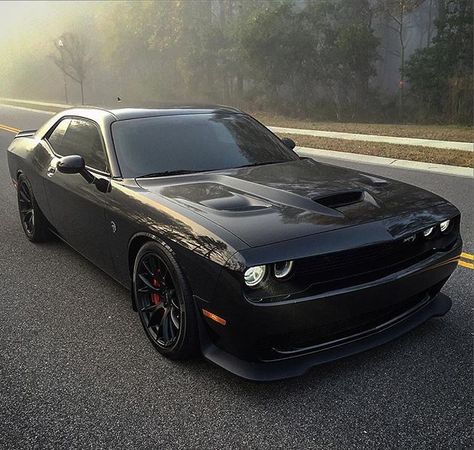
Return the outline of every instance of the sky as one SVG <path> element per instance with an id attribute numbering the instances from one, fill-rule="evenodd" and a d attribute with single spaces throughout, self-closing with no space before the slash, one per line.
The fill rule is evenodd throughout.
<path id="1" fill-rule="evenodd" d="M 12 44 L 17 34 L 22 34 L 30 30 L 33 35 L 37 33 L 44 33 L 48 35 L 54 32 L 62 20 L 66 20 L 74 14 L 79 14 L 95 6 L 101 2 L 77 1 L 0 1 L 0 44 Z"/>
<path id="2" fill-rule="evenodd" d="M 34 27 L 35 29 L 47 27 L 49 21 L 56 17 L 59 11 L 65 7 L 67 2 L 57 2 L 57 5 L 53 5 L 52 2 L 16 1 L 0 1 L 0 41 L 9 41 L 14 38 L 15 34 L 23 30 L 27 27 Z"/>

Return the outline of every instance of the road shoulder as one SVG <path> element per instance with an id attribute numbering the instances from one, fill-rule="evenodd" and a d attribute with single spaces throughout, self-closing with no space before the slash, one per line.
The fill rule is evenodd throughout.
<path id="1" fill-rule="evenodd" d="M 474 174 L 474 168 L 445 165 L 441 164 L 429 163 L 397 159 L 360 154 L 319 149 L 304 147 L 296 147 L 295 149 L 299 155 L 315 158 L 319 157 L 356 162 L 360 163 L 385 166 L 404 169 L 422 171 L 457 176 L 468 177 L 472 178 Z"/>

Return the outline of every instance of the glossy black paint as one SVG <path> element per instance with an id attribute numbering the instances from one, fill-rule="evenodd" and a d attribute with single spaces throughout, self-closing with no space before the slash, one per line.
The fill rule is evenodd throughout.
<path id="1" fill-rule="evenodd" d="M 110 127 L 115 121 L 143 117 L 196 114 L 243 114 L 231 108 L 190 108 L 104 110 L 89 108 L 67 110 L 55 116 L 37 131 L 20 133 L 8 149 L 8 160 L 12 181 L 21 173 L 29 179 L 38 205 L 56 233 L 70 245 L 119 282 L 129 288 L 134 257 L 143 243 L 150 239 L 163 240 L 172 248 L 192 288 L 201 330 L 201 346 L 207 358 L 246 378 L 264 380 L 300 374 L 313 365 L 365 349 L 395 337 L 431 317 L 448 311 L 447 301 L 438 300 L 437 294 L 456 267 L 462 245 L 459 233 L 459 211 L 447 201 L 427 191 L 395 181 L 302 158 L 284 163 L 184 175 L 137 179 L 123 178 L 115 153 Z M 322 292 L 293 278 L 290 292 L 278 297 L 274 286 L 266 283 L 256 298 L 243 283 L 243 273 L 249 266 L 330 255 L 344 251 L 400 242 L 446 219 L 453 219 L 456 224 L 448 238 L 436 241 L 426 257 L 400 269 L 363 281 L 336 284 Z M 70 117 L 91 120 L 100 131 L 107 160 L 108 172 L 84 168 L 92 178 L 89 182 L 79 173 L 63 173 L 65 158 L 55 153 L 47 140 L 48 132 L 61 120 Z M 225 327 L 201 315 L 203 307 L 228 321 Z M 68 156 L 72 172 L 80 165 L 77 158 Z M 343 322 L 346 335 L 334 333 Z M 353 344 L 367 338 L 366 345 Z M 369 338 L 359 334 L 371 330 Z M 388 327 L 387 323 L 395 318 L 397 322 Z M 338 344 L 327 346 L 335 338 Z M 363 319 L 376 316 L 372 322 Z M 270 298 L 268 304 L 260 298 Z"/>
<path id="2" fill-rule="evenodd" d="M 85 162 L 82 156 L 76 155 L 72 155 L 70 156 L 65 156 L 59 159 L 57 166 L 57 170 L 62 173 L 69 174 L 74 174 L 81 173 L 85 168 Z"/>
<path id="3" fill-rule="evenodd" d="M 286 138 L 286 137 L 281 139 L 284 144 L 285 145 L 291 150 L 295 148 L 296 144 L 291 138 Z"/>

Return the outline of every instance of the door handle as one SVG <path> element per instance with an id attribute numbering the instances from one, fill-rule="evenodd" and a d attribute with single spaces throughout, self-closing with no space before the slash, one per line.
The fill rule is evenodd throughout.
<path id="1" fill-rule="evenodd" d="M 49 167 L 47 171 L 47 175 L 50 177 L 54 175 L 56 171 L 56 168 L 55 168 L 51 166 L 52 167 Z"/>

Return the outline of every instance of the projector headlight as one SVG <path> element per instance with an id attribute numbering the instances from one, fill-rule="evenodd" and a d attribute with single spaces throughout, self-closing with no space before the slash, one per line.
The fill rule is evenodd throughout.
<path id="1" fill-rule="evenodd" d="M 431 227 L 426 229 L 423 231 L 423 236 L 426 238 L 431 237 L 433 234 L 435 227 Z"/>
<path id="2" fill-rule="evenodd" d="M 258 285 L 264 278 L 266 273 L 266 267 L 267 266 L 263 265 L 261 266 L 257 266 L 251 267 L 245 271 L 244 276 L 244 280 L 246 285 L 250 287 L 254 287 Z"/>
<path id="3" fill-rule="evenodd" d="M 293 261 L 285 261 L 283 262 L 275 263 L 273 267 L 274 271 L 275 278 L 280 279 L 282 279 L 288 276 L 291 272 L 294 264 Z"/>
<path id="4" fill-rule="evenodd" d="M 449 229 L 450 225 L 450 220 L 447 220 L 440 223 L 440 228 L 441 232 L 445 232 Z"/>

